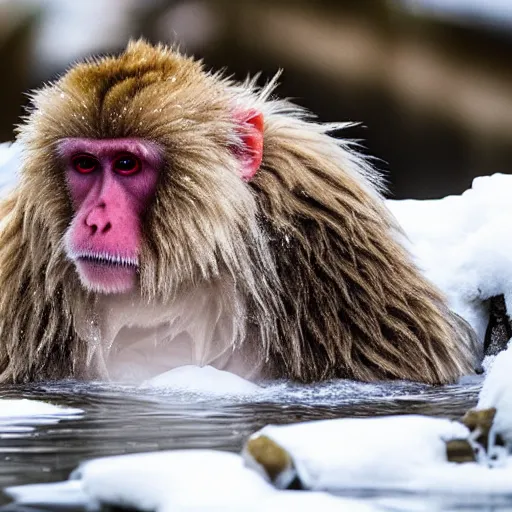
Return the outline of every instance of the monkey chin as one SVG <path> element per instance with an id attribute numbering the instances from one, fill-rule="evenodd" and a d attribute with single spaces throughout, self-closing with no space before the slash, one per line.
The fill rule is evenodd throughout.
<path id="1" fill-rule="evenodd" d="M 79 258 L 75 263 L 80 279 L 84 287 L 90 291 L 105 294 L 118 294 L 131 291 L 136 286 L 138 269 L 135 265 L 120 265 L 116 264 L 92 262 Z"/>

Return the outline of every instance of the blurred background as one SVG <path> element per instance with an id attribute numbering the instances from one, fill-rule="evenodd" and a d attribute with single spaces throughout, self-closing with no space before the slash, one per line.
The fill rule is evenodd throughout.
<path id="1" fill-rule="evenodd" d="M 391 198 L 435 198 L 464 191 L 475 176 L 512 172 L 512 0 L 0 0 L 0 142 L 9 140 L 27 102 L 26 91 L 54 78 L 73 62 L 88 55 L 117 52 L 123 48 L 129 38 L 143 36 L 153 42 L 178 42 L 183 50 L 204 59 L 207 68 L 225 68 L 239 80 L 261 71 L 261 84 L 283 68 L 278 93 L 314 111 L 322 121 L 356 121 L 362 124 L 339 135 L 360 141 L 367 152 L 376 158 L 375 165 L 387 175 Z"/>

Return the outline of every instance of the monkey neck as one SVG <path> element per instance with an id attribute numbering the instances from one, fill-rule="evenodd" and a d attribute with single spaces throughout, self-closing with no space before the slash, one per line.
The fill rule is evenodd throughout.
<path id="1" fill-rule="evenodd" d="M 147 303 L 137 293 L 99 296 L 95 306 L 96 325 L 85 319 L 81 323 L 80 335 L 89 343 L 91 361 L 102 379 L 120 381 L 141 382 L 179 366 L 187 365 L 212 366 L 249 378 L 256 376 L 258 365 L 253 358 L 249 358 L 246 351 L 237 350 L 245 336 L 245 305 L 230 279 L 222 279 L 184 290 L 170 303 Z"/>

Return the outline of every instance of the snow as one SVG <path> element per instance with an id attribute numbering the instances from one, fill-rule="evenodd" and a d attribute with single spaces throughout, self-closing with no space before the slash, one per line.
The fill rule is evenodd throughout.
<path id="1" fill-rule="evenodd" d="M 403 228 L 409 240 L 408 246 L 421 270 L 432 281 L 443 291 L 449 301 L 451 308 L 471 324 L 483 343 L 488 317 L 485 300 L 496 295 L 504 294 L 508 312 L 512 310 L 512 239 L 510 235 L 510 220 L 512 216 L 512 176 L 496 174 L 489 177 L 481 177 L 474 180 L 471 188 L 459 196 L 451 196 L 438 200 L 419 201 L 415 200 L 387 201 L 389 207 Z"/>
<path id="2" fill-rule="evenodd" d="M 311 510 L 314 506 L 323 511 L 344 509 L 356 512 L 368 512 L 380 509 L 353 500 L 340 498 L 321 493 L 305 493 L 297 491 L 278 491 L 253 471 L 245 467 L 242 459 L 239 455 L 226 452 L 207 450 L 175 450 L 96 459 L 83 464 L 72 474 L 70 483 L 14 487 L 6 489 L 7 494 L 23 505 L 46 504 L 56 505 L 56 496 L 60 496 L 59 504 L 82 506 L 87 503 L 89 508 L 97 509 L 101 503 L 147 511 L 165 512 L 206 510 L 213 511 L 249 511 Z"/>
<path id="3" fill-rule="evenodd" d="M 27 506 L 34 505 L 53 504 L 51 505 L 64 507 L 68 506 L 85 507 L 89 504 L 89 499 L 83 489 L 82 481 L 77 480 L 66 481 L 54 483 L 36 484 L 12 487 L 7 491 L 8 495 L 17 502 Z"/>
<path id="4" fill-rule="evenodd" d="M 190 365 L 185 365 L 166 372 L 146 381 L 142 386 L 144 388 L 154 388 L 163 390 L 168 389 L 175 391 L 183 391 L 224 397 L 233 396 L 254 395 L 262 390 L 259 386 L 244 379 L 232 373 L 226 371 L 218 370 L 210 366 L 201 367 Z"/>
<path id="5" fill-rule="evenodd" d="M 493 429 L 494 433 L 499 433 L 509 445 L 509 448 L 512 447 L 512 382 L 510 375 L 512 368 L 512 346 L 509 342 L 509 347 L 497 355 L 495 357 L 487 372 L 483 386 L 480 392 L 477 408 L 480 409 L 496 408 L 496 414 L 493 423 Z"/>
<path id="6" fill-rule="evenodd" d="M 21 163 L 21 145 L 18 143 L 9 143 L 0 143 L 0 196 L 4 196 L 15 186 L 19 179 L 19 170 Z"/>
<path id="7" fill-rule="evenodd" d="M 81 409 L 65 407 L 54 405 L 44 402 L 26 399 L 0 399 L 0 438 L 13 434 L 32 432 L 35 426 L 42 425 L 55 424 L 62 420 L 69 419 L 75 419 L 83 413 Z"/>
<path id="8" fill-rule="evenodd" d="M 469 439 L 469 430 L 460 423 L 445 419 L 412 415 L 370 418 L 354 418 L 308 422 L 282 426 L 266 426 L 252 437 L 263 435 L 273 440 L 290 454 L 300 480 L 307 489 L 317 490 L 341 491 L 350 489 L 452 492 L 507 492 L 512 490 L 512 462 L 508 470 L 499 472 L 474 463 L 458 464 L 448 462 L 446 456 L 446 440 Z M 251 457 L 246 451 L 245 456 L 252 466 Z"/>

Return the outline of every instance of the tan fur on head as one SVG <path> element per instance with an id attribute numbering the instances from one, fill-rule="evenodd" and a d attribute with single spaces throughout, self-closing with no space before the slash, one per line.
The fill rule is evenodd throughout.
<path id="1" fill-rule="evenodd" d="M 95 370 L 87 366 L 87 343 L 77 335 L 76 318 L 93 309 L 95 297 L 81 289 L 74 267 L 65 257 L 63 238 L 72 214 L 63 174 L 56 157 L 56 145 L 63 137 L 138 137 L 159 143 L 165 150 L 165 166 L 153 205 L 146 211 L 140 281 L 141 293 L 146 301 L 170 302 L 183 290 L 229 275 L 248 310 L 240 312 L 236 350 L 257 351 L 265 362 L 266 375 L 308 381 L 339 377 L 367 380 L 397 378 L 436 383 L 450 382 L 471 370 L 470 332 L 450 314 L 442 298 L 420 275 L 397 240 L 400 235 L 379 194 L 378 177 L 349 147 L 326 133 L 341 126 L 316 124 L 306 119 L 303 111 L 287 102 L 270 99 L 272 84 L 259 92 L 251 82 L 241 85 L 204 71 L 201 64 L 164 47 L 153 47 L 141 41 L 130 44 L 122 56 L 89 61 L 71 68 L 59 81 L 33 94 L 33 109 L 18 132 L 25 149 L 21 184 L 3 208 L 8 217 L 0 237 L 0 356 L 3 382 L 90 376 Z M 240 179 L 234 147 L 242 143 L 235 112 L 253 109 L 262 113 L 265 119 L 263 164 L 249 184 Z"/>

